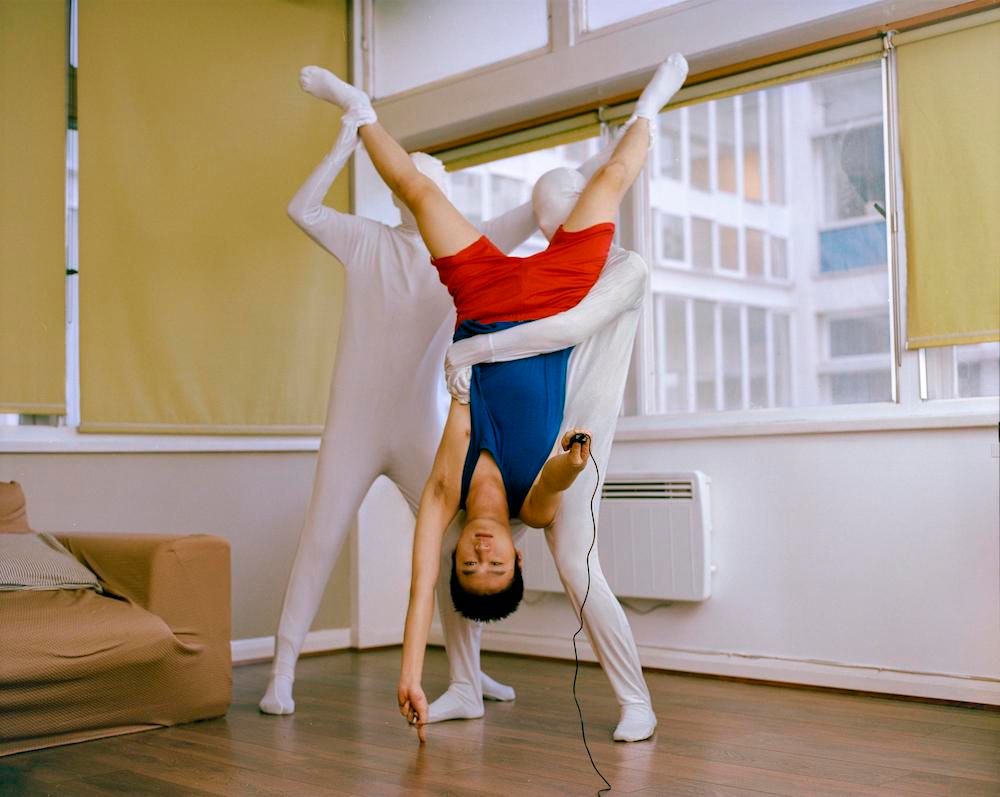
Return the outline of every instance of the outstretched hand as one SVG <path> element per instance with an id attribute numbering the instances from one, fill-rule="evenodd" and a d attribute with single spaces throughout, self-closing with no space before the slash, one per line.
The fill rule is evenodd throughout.
<path id="1" fill-rule="evenodd" d="M 563 450 L 568 452 L 569 457 L 572 464 L 577 467 L 582 468 L 586 466 L 589 460 L 592 435 L 588 430 L 582 428 L 574 427 L 566 432 L 563 437 L 561 443 Z M 586 435 L 586 441 L 582 443 L 578 442 L 571 442 L 573 437 L 577 434 L 582 434 Z"/>
<path id="2" fill-rule="evenodd" d="M 425 727 L 428 716 L 428 702 L 420 684 L 401 680 L 398 687 L 397 697 L 401 715 L 406 718 L 408 723 L 416 727 L 419 741 L 421 744 L 426 742 Z"/>

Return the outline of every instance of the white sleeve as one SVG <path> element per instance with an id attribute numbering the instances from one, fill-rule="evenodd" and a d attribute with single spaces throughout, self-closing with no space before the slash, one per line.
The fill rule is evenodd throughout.
<path id="1" fill-rule="evenodd" d="M 481 226 L 481 232 L 495 244 L 503 253 L 508 253 L 514 249 L 530 237 L 537 228 L 537 224 L 531 202 L 529 201 L 495 218 L 483 222 Z"/>
<path id="2" fill-rule="evenodd" d="M 364 118 L 364 109 L 353 109 L 344 114 L 340 133 L 334 147 L 310 175 L 291 200 L 287 209 L 288 215 L 301 229 L 321 246 L 335 256 L 346 266 L 363 258 L 358 257 L 360 251 L 367 243 L 378 238 L 384 225 L 373 220 L 338 211 L 322 203 L 332 184 L 357 147 L 358 141 L 357 129 L 360 125 L 374 120 Z"/>
<path id="3" fill-rule="evenodd" d="M 574 307 L 559 314 L 490 334 L 477 335 L 451 344 L 446 354 L 445 371 L 449 393 L 460 402 L 467 403 L 472 364 L 515 360 L 563 349 L 586 340 L 623 313 L 636 308 L 641 304 L 646 290 L 648 271 L 646 263 L 636 253 L 614 249 L 598 280 L 587 295 Z"/>

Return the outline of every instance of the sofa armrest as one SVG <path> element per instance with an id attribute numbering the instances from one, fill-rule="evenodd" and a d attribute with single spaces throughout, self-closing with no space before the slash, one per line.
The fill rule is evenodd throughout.
<path id="1" fill-rule="evenodd" d="M 125 598 L 163 619 L 175 635 L 185 643 L 206 646 L 230 662 L 231 619 L 230 588 L 230 547 L 228 541 L 218 536 L 200 534 L 180 535 L 114 533 L 53 533 L 68 550 L 95 573 L 109 593 Z"/>

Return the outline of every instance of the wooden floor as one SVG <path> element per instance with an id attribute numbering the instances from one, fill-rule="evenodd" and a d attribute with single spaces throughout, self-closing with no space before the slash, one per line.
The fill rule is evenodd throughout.
<path id="1" fill-rule="evenodd" d="M 296 687 L 297 714 L 283 717 L 262 716 L 255 707 L 267 680 L 268 664 L 236 668 L 233 706 L 226 718 L 0 758 L 0 792 L 3 796 L 170 797 L 221 795 L 270 797 L 495 795 L 499 796 L 593 795 L 600 783 L 587 761 L 570 692 L 572 664 L 484 653 L 486 671 L 516 687 L 519 696 L 513 704 L 488 703 L 485 719 L 431 725 L 427 746 L 420 748 L 394 707 L 399 651 L 345 652 L 301 660 Z M 581 668 L 581 695 L 593 754 L 615 788 L 610 794 L 637 794 L 646 797 L 734 797 L 771 794 L 815 797 L 937 795 L 980 797 L 1000 795 L 1000 712 L 651 672 L 647 674 L 660 724 L 654 740 L 633 744 L 612 743 L 610 737 L 618 712 L 606 680 L 595 666 Z M 436 648 L 429 653 L 425 689 L 435 695 L 446 683 L 445 655 Z"/>

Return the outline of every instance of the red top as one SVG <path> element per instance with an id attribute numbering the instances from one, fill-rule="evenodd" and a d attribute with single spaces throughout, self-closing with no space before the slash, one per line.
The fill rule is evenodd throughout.
<path id="1" fill-rule="evenodd" d="M 440 279 L 452 295 L 457 311 L 457 326 L 468 319 L 487 324 L 502 321 L 527 321 L 547 317 L 572 308 L 584 297 L 597 280 L 605 264 L 615 228 L 614 222 L 604 222 L 578 231 L 568 232 L 559 227 L 545 250 L 527 257 L 512 257 L 504 254 L 485 235 L 454 255 L 430 260 L 438 270 Z"/>

